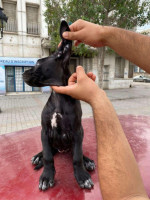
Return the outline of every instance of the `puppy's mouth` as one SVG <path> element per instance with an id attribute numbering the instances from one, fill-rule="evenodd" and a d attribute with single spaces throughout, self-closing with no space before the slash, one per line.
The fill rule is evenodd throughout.
<path id="1" fill-rule="evenodd" d="M 32 76 L 32 72 L 31 74 L 30 70 L 25 71 L 23 74 L 22 74 L 24 82 L 25 81 L 28 85 L 28 81 L 29 83 Z"/>
<path id="2" fill-rule="evenodd" d="M 34 75 L 33 70 L 33 69 L 29 70 L 26 71 L 22 74 L 24 82 L 30 86 L 33 87 L 42 87 L 42 86 L 36 79 L 36 77 L 33 77 L 33 73 Z"/>
<path id="3" fill-rule="evenodd" d="M 51 86 L 61 86 L 63 84 L 62 81 L 56 80 L 52 78 L 44 80 L 45 81 L 40 81 L 38 76 L 37 78 L 34 73 L 32 71 L 28 70 L 29 71 L 25 71 L 23 74 L 23 79 L 25 82 L 27 84 L 32 87 L 36 87 Z"/>

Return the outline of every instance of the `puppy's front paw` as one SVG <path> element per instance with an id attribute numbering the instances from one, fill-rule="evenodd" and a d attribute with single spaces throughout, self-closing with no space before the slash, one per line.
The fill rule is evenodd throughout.
<path id="1" fill-rule="evenodd" d="M 94 161 L 90 159 L 89 158 L 84 156 L 83 159 L 84 165 L 86 169 L 86 170 L 91 171 L 95 170 L 96 167 Z"/>
<path id="2" fill-rule="evenodd" d="M 37 170 L 41 168 L 42 166 L 43 168 L 43 155 L 41 151 L 40 153 L 39 153 L 32 157 L 31 162 L 34 166 L 35 165 L 34 171 L 35 170 Z"/>
<path id="3" fill-rule="evenodd" d="M 94 184 L 91 179 L 90 175 L 87 171 L 83 170 L 77 170 L 79 171 L 75 173 L 75 176 L 78 183 L 81 188 L 90 189 L 92 189 L 94 185 Z"/>
<path id="4" fill-rule="evenodd" d="M 53 187 L 54 185 L 54 179 L 53 177 L 52 179 L 50 175 L 46 175 L 49 173 L 42 173 L 42 174 L 39 181 L 39 189 L 44 191 L 48 189 L 49 187 Z"/>

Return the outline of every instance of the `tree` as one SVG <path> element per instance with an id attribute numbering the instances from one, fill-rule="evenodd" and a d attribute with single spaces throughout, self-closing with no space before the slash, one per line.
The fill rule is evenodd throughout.
<path id="1" fill-rule="evenodd" d="M 46 12 L 45 10 L 44 16 L 45 14 L 45 19 L 48 25 L 48 31 L 51 38 L 51 52 L 54 52 L 56 49 L 59 42 L 60 42 L 59 29 L 61 19 L 64 19 L 70 23 L 70 24 L 80 18 L 90 21 L 92 14 L 91 16 L 91 12 L 86 13 L 86 10 L 81 16 L 81 12 L 80 11 L 84 2 L 89 2 L 90 4 L 90 0 L 84 1 L 83 0 L 79 1 L 74 1 L 58 0 L 60 1 L 52 0 L 45 0 Z M 80 44 L 79 47 L 74 47 L 73 45 L 73 54 L 76 55 L 81 56 L 92 57 L 97 53 L 94 50 L 84 45 L 85 44 Z M 79 9 L 75 6 L 76 4 L 79 5 Z"/>
<path id="2" fill-rule="evenodd" d="M 61 0 L 57 2 L 54 0 L 45 0 L 46 7 L 47 9 L 45 13 L 45 18 L 49 28 L 49 33 L 51 36 L 52 42 L 51 46 L 55 49 L 59 41 L 58 32 L 60 21 L 63 17 L 69 22 L 73 22 L 80 18 L 91 22 L 99 24 L 109 26 L 107 25 L 115 26 L 127 29 L 132 29 L 138 26 L 142 26 L 150 21 L 150 4 L 149 0 L 142 0 L 144 1 L 136 0 Z M 99 84 L 102 89 L 103 85 L 103 71 L 106 48 L 103 47 L 98 50 L 99 58 L 98 77 L 99 75 Z M 82 44 L 76 48 L 74 47 L 73 51 L 75 55 L 84 56 L 93 56 L 94 52 L 88 47 Z"/>

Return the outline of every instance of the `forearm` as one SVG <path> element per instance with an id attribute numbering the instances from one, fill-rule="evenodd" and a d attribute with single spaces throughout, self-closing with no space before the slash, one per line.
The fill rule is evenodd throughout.
<path id="1" fill-rule="evenodd" d="M 150 37 L 144 35 L 118 28 L 112 27 L 104 27 L 105 39 L 106 45 L 113 49 L 116 52 L 121 56 L 127 59 L 133 63 L 140 67 L 149 73 L 150 73 Z"/>
<path id="2" fill-rule="evenodd" d="M 99 94 L 99 98 L 94 102 L 92 104 L 96 128 L 97 137 L 98 153 L 98 168 L 99 178 L 102 194 L 104 200 L 120 200 L 124 198 L 126 199 L 130 196 L 138 195 L 141 197 L 147 197 L 145 191 L 135 159 L 127 140 L 125 136 L 117 116 L 114 110 L 112 105 L 106 96 L 106 95 L 100 96 Z"/>

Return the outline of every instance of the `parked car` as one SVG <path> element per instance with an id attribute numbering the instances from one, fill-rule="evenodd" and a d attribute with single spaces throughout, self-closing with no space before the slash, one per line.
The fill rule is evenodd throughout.
<path id="1" fill-rule="evenodd" d="M 141 75 L 137 76 L 136 75 L 133 79 L 134 82 L 150 82 L 150 78 L 145 77 Z"/>

